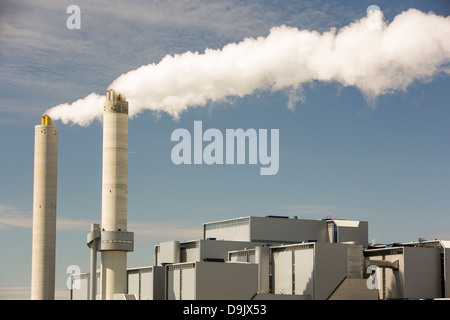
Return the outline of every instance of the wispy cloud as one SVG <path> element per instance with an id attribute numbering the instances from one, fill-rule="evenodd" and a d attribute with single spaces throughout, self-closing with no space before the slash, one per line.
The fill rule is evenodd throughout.
<path id="1" fill-rule="evenodd" d="M 22 286 L 3 286 L 5 287 L 0 286 L 0 300 L 29 300 L 30 298 L 30 294 L 31 290 L 30 287 Z"/>
<path id="2" fill-rule="evenodd" d="M 66 8 L 72 3 L 64 1 L 35 1 L 26 0 L 18 2 L 8 1 L 3 3 L 0 12 L 0 71 L 2 75 L 0 82 L 0 111 L 12 110 L 28 116 L 31 112 L 25 108 L 32 102 L 35 112 L 42 113 L 46 107 L 83 96 L 93 91 L 100 92 L 117 76 L 144 64 L 160 61 L 164 56 L 189 51 L 202 51 L 208 48 L 220 48 L 226 43 L 240 41 L 246 37 L 266 36 L 272 26 L 283 24 L 318 29 L 321 24 L 326 28 L 337 23 L 336 19 L 351 20 L 351 10 L 333 9 L 328 2 L 315 4 L 282 2 L 257 2 L 203 0 L 197 1 L 161 0 L 147 2 L 109 1 L 79 2 L 81 13 L 81 30 L 67 30 L 66 25 L 67 15 Z M 296 6 L 295 10 L 290 10 L 290 6 Z"/>
<path id="3" fill-rule="evenodd" d="M 29 300 L 31 296 L 31 287 L 27 286 L 0 286 L 0 300 Z M 55 300 L 69 300 L 70 296 L 70 291 L 66 288 L 55 287 Z"/>
<path id="4" fill-rule="evenodd" d="M 27 228 L 32 228 L 32 217 L 31 212 L 27 212 L 14 207 L 9 206 L 0 204 L 0 230 L 4 230 L 8 229 L 12 227 Z"/>
<path id="5" fill-rule="evenodd" d="M 181 221 L 177 222 L 145 221 L 134 221 L 128 223 L 128 229 L 135 233 L 135 237 L 139 238 L 139 241 L 144 242 L 150 241 L 155 242 L 165 241 L 177 239 L 178 240 L 186 240 L 197 239 L 201 237 L 201 224 L 197 224 L 192 222 L 185 222 Z M 0 204 L 0 230 L 6 230 L 12 228 L 32 228 L 32 213 L 21 209 L 10 206 Z M 87 232 L 93 221 L 80 219 L 72 219 L 63 217 L 57 219 L 57 231 L 66 230 Z"/>
<path id="6" fill-rule="evenodd" d="M 128 229 L 135 233 L 135 237 L 139 237 L 140 241 L 164 242 L 162 241 L 177 240 L 181 241 L 197 239 L 202 238 L 201 225 L 190 222 L 154 222 L 148 221 L 142 222 L 130 222 Z"/>

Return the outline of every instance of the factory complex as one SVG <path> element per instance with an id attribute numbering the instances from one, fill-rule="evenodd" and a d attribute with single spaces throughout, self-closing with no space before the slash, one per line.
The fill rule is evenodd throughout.
<path id="1" fill-rule="evenodd" d="M 103 114 L 102 223 L 93 222 L 86 243 L 91 252 L 89 273 L 71 275 L 71 300 L 380 300 L 403 299 L 450 299 L 450 282 L 448 278 L 450 259 L 450 241 L 434 240 L 384 245 L 368 244 L 368 222 L 340 219 L 308 220 L 282 216 L 248 216 L 203 223 L 201 239 L 161 242 L 149 256 L 153 255 L 153 262 L 138 268 L 127 268 L 127 253 L 134 251 L 134 233 L 127 230 L 128 156 L 128 103 L 124 96 L 108 89 Z M 53 300 L 55 287 L 56 207 L 57 183 L 57 153 L 58 129 L 48 116 L 43 116 L 41 125 L 35 126 L 35 139 L 31 300 Z M 97 268 L 97 254 L 100 253 L 101 268 Z"/>
<path id="2" fill-rule="evenodd" d="M 159 243 L 155 248 L 153 265 L 127 269 L 127 290 L 122 294 L 114 295 L 113 299 L 160 300 L 378 300 L 403 299 L 437 299 L 450 297 L 450 284 L 447 280 L 449 268 L 450 241 L 431 240 L 385 245 L 368 245 L 368 223 L 364 221 L 355 221 L 335 219 L 309 220 L 277 216 L 254 217 L 250 216 L 202 224 L 204 238 L 187 241 L 171 241 Z M 89 272 L 72 276 L 71 300 L 89 300 L 92 285 Z M 101 291 L 101 272 L 97 271 L 95 284 L 97 292 Z M 101 299 L 100 294 L 94 298 Z"/>

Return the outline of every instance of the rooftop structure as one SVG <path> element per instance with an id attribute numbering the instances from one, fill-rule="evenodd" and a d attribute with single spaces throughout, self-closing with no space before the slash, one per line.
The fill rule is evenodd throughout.
<path id="1" fill-rule="evenodd" d="M 275 244 L 278 243 L 296 243 L 304 241 L 312 241 L 336 243 L 349 242 L 362 245 L 367 246 L 368 242 L 368 223 L 365 221 L 359 221 L 332 219 L 314 220 L 291 218 L 283 216 L 268 216 L 262 217 L 251 216 L 205 223 L 203 225 L 203 239 L 213 238 L 222 240 L 239 241 L 244 241 Z"/>

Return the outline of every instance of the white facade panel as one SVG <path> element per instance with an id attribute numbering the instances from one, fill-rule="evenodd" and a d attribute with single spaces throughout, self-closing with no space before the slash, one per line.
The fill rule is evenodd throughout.
<path id="1" fill-rule="evenodd" d="M 153 300 L 154 298 L 154 289 L 155 291 L 154 284 L 154 280 L 153 282 L 154 275 L 153 270 L 141 273 L 141 281 L 140 296 L 140 300 Z"/>
<path id="2" fill-rule="evenodd" d="M 168 279 L 167 280 L 167 300 L 180 300 L 180 271 L 178 270 L 169 270 L 167 274 Z"/>
<path id="3" fill-rule="evenodd" d="M 180 242 L 178 241 L 166 241 L 168 242 L 164 242 L 160 243 L 160 247 L 158 259 L 158 265 L 162 265 L 162 263 L 179 263 L 180 261 Z"/>
<path id="4" fill-rule="evenodd" d="M 248 260 L 250 256 L 248 255 L 233 255 L 230 259 L 231 262 L 249 262 Z"/>
<path id="5" fill-rule="evenodd" d="M 81 278 L 74 276 L 72 276 L 72 282 L 71 299 L 74 300 L 88 300 L 89 298 L 89 277 L 83 276 Z M 75 284 L 75 281 L 77 281 L 78 285 Z"/>
<path id="6" fill-rule="evenodd" d="M 167 266 L 167 279 L 166 298 L 169 300 L 190 300 L 195 299 L 195 280 L 196 282 L 195 273 L 195 263 L 183 263 L 179 264 L 175 264 Z"/>
<path id="7" fill-rule="evenodd" d="M 196 247 L 194 248 L 188 248 L 184 249 L 184 255 L 185 256 L 181 257 L 180 262 L 186 262 L 199 261 L 200 259 L 200 247 Z"/>
<path id="8" fill-rule="evenodd" d="M 134 272 L 132 273 L 128 273 L 128 294 L 133 294 L 135 295 L 137 299 L 139 299 L 140 293 L 140 275 L 138 272 Z"/>
<path id="9" fill-rule="evenodd" d="M 212 238 L 216 238 L 218 240 L 244 241 L 250 241 L 250 216 L 245 218 L 240 218 L 209 223 L 203 224 L 203 229 L 204 239 Z"/>
<path id="10" fill-rule="evenodd" d="M 274 294 L 292 294 L 292 251 L 288 250 L 286 251 L 277 251 L 273 252 L 273 256 L 274 284 Z"/>
<path id="11" fill-rule="evenodd" d="M 312 248 L 310 249 L 298 250 L 294 251 L 295 261 L 295 295 L 307 295 L 314 298 L 314 249 Z"/>
<path id="12" fill-rule="evenodd" d="M 196 269 L 197 268 L 193 267 L 191 268 L 181 269 L 180 272 L 180 299 L 185 300 L 195 300 L 196 298 Z"/>

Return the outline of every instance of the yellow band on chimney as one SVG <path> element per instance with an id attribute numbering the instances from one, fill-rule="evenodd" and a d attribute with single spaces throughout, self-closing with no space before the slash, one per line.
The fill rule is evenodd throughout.
<path id="1" fill-rule="evenodd" d="M 52 121 L 51 117 L 47 116 L 49 115 L 43 115 L 41 121 L 42 121 L 42 125 L 52 125 Z"/>

